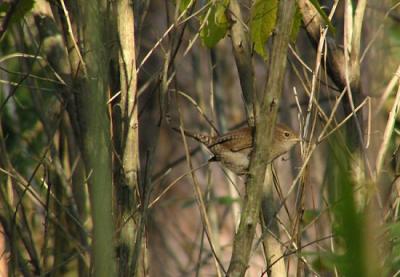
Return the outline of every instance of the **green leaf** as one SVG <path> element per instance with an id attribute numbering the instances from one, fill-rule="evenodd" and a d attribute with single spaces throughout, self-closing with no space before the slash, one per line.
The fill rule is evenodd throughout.
<path id="1" fill-rule="evenodd" d="M 340 260 L 336 264 L 337 269 L 340 273 L 340 276 L 367 276 L 366 259 L 366 244 L 365 219 L 366 214 L 356 197 L 355 190 L 357 187 L 352 175 L 352 158 L 351 154 L 346 148 L 349 144 L 349 138 L 344 134 L 337 133 L 328 139 L 329 146 L 328 163 L 327 165 L 330 170 L 327 173 L 329 187 L 331 190 L 330 195 L 330 199 L 334 220 L 333 225 L 333 229 L 335 236 L 335 250 Z"/>
<path id="2" fill-rule="evenodd" d="M 227 18 L 225 14 L 228 5 L 228 1 L 224 0 L 216 0 L 210 7 L 206 14 L 202 19 L 202 25 L 206 20 L 205 24 L 200 33 L 200 37 L 205 45 L 210 48 L 215 46 L 221 39 L 225 37 L 229 26 Z"/>
<path id="3" fill-rule="evenodd" d="M 179 3 L 179 9 L 181 13 L 190 8 L 194 2 L 193 0 L 181 0 L 177 3 Z"/>
<path id="4" fill-rule="evenodd" d="M 320 211 L 318 210 L 305 210 L 303 216 L 303 221 L 304 225 L 307 225 L 317 218 L 319 215 L 320 217 Z"/>
<path id="5" fill-rule="evenodd" d="M 319 14 L 320 14 L 326 25 L 328 25 L 329 28 L 331 32 L 336 33 L 336 31 L 334 27 L 330 21 L 328 17 L 324 11 L 325 10 L 322 10 L 320 5 L 318 1 L 319 0 L 310 0 L 310 1 L 317 10 Z"/>
<path id="6" fill-rule="evenodd" d="M 194 198 L 190 198 L 190 199 L 185 200 L 182 205 L 182 208 L 189 208 L 193 206 L 195 203 L 196 205 L 196 200 Z"/>
<path id="7" fill-rule="evenodd" d="M 16 10 L 13 16 L 13 20 L 18 21 L 22 20 L 23 17 L 31 10 L 32 10 L 35 2 L 34 0 L 20 0 L 16 8 Z"/>
<path id="8" fill-rule="evenodd" d="M 220 196 L 222 197 L 217 197 L 216 199 L 219 204 L 225 205 L 229 206 L 227 205 L 232 205 L 234 203 L 239 201 L 241 199 L 235 198 L 230 197 L 232 196 Z"/>
<path id="9" fill-rule="evenodd" d="M 35 1 L 36 0 L 20 0 L 16 6 L 14 11 L 12 13 L 9 23 L 8 27 L 9 27 L 13 24 L 22 20 L 27 13 L 33 8 Z M 10 3 L 4 3 L 0 4 L 0 16 L 5 16 L 7 12 L 8 13 L 11 8 L 12 7 Z"/>
<path id="10" fill-rule="evenodd" d="M 3 17 L 5 16 L 7 11 L 8 11 L 10 4 L 8 3 L 1 3 L 0 6 L 0 16 Z"/>
<path id="11" fill-rule="evenodd" d="M 267 56 L 264 47 L 265 43 L 272 33 L 276 23 L 277 12 L 277 8 L 278 0 L 256 0 L 251 9 L 250 23 L 251 37 L 254 47 L 255 51 L 264 58 L 268 57 Z"/>
<path id="12" fill-rule="evenodd" d="M 299 8 L 297 4 L 296 5 L 296 10 L 294 16 L 294 20 L 291 31 L 290 38 L 291 42 L 294 43 L 295 43 L 299 32 L 302 20 L 302 16 Z"/>
<path id="13" fill-rule="evenodd" d="M 334 271 L 336 265 L 341 262 L 341 260 L 339 256 L 334 253 L 328 251 L 324 252 L 318 251 L 320 252 L 314 252 L 302 251 L 302 255 L 311 259 L 312 259 L 312 263 L 313 269 L 316 269 L 318 273 L 326 273 L 326 275 L 329 275 L 329 273 Z"/>
<path id="14" fill-rule="evenodd" d="M 388 229 L 391 252 L 391 254 L 388 258 L 388 261 L 392 271 L 398 271 L 400 267 L 400 222 L 395 222 L 387 225 L 387 229 Z"/>

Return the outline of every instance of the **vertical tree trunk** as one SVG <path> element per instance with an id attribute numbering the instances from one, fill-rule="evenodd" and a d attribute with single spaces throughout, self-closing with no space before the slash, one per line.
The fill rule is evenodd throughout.
<path id="1" fill-rule="evenodd" d="M 254 147 L 250 163 L 249 176 L 246 183 L 247 187 L 246 197 L 244 201 L 240 224 L 234 240 L 233 251 L 228 271 L 228 276 L 244 276 L 247 269 L 260 210 L 263 187 L 268 157 L 272 140 L 283 84 L 290 33 L 293 24 L 295 1 L 280 1 L 278 11 L 277 23 L 272 43 L 271 57 L 268 64 L 268 75 L 263 98 L 260 108 L 260 113 L 256 115 L 256 127 Z"/>
<path id="2" fill-rule="evenodd" d="M 139 158 L 139 154 L 137 85 L 135 50 L 134 13 L 132 1 L 126 0 L 119 0 L 116 4 L 117 28 L 119 47 L 119 64 L 121 96 L 120 105 L 120 115 L 114 122 L 119 125 L 120 134 L 116 134 L 120 141 L 116 141 L 120 157 L 120 173 L 116 183 L 117 213 L 117 224 L 120 231 L 118 238 L 118 258 L 119 276 L 144 276 L 143 260 L 144 254 L 141 236 L 145 233 L 140 231 L 144 227 L 143 218 L 138 219 L 145 214 L 136 213 L 136 216 L 132 216 L 138 204 L 139 187 L 138 182 Z M 138 222 L 142 222 L 142 226 L 138 226 Z M 135 244 L 140 244 L 136 246 L 137 251 L 135 252 Z"/>
<path id="3" fill-rule="evenodd" d="M 92 212 L 93 226 L 92 256 L 93 276 L 103 276 L 107 277 L 115 275 L 114 247 L 113 238 L 114 233 L 112 211 L 112 175 L 110 131 L 110 122 L 107 108 L 108 92 L 108 64 L 109 58 L 108 53 L 109 42 L 106 37 L 108 22 L 107 5 L 106 1 L 82 0 L 78 3 L 82 9 L 84 53 L 85 66 L 84 71 L 85 77 L 83 89 L 77 93 L 78 111 L 82 136 L 83 154 L 88 180 Z"/>

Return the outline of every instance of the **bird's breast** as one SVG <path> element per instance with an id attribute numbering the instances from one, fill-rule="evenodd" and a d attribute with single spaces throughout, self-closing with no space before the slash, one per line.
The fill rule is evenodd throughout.
<path id="1" fill-rule="evenodd" d="M 247 149 L 240 151 L 235 152 L 231 151 L 228 149 L 220 149 L 223 147 L 219 146 L 217 149 L 221 151 L 212 151 L 214 154 L 216 159 L 220 161 L 223 165 L 232 171 L 239 175 L 246 174 L 248 171 L 250 156 L 251 149 Z M 213 150 L 217 150 L 215 149 L 210 149 Z"/>

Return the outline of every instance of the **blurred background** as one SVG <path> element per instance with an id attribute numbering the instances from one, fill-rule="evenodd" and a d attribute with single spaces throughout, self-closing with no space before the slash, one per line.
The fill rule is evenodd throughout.
<path id="1" fill-rule="evenodd" d="M 133 113 L 137 118 L 135 148 L 124 150 L 136 154 L 134 186 L 120 186 L 128 179 L 121 149 L 124 144 L 124 103 L 121 63 L 118 57 L 122 47 L 119 18 L 121 12 L 113 3 L 101 2 L 98 24 L 104 33 L 99 48 L 92 49 L 90 33 L 84 30 L 90 22 L 85 19 L 95 1 L 65 1 L 17 0 L 0 2 L 0 220 L 2 228 L 0 243 L 0 267 L 4 276 L 87 276 L 93 274 L 93 240 L 95 191 L 90 189 L 92 178 L 99 172 L 91 169 L 89 156 L 110 170 L 109 195 L 112 207 L 113 240 L 117 250 L 108 245 L 120 276 L 131 276 L 122 270 L 124 257 L 119 243 L 125 222 L 134 219 L 131 253 L 135 253 L 136 275 L 155 276 L 223 276 L 231 259 L 233 242 L 245 193 L 246 176 L 237 176 L 216 162 L 206 162 L 213 156 L 206 148 L 188 137 L 186 151 L 182 135 L 171 128 L 179 126 L 194 132 L 215 135 L 214 125 L 220 134 L 248 124 L 241 82 L 232 42 L 231 18 L 228 1 L 133 1 L 134 22 L 127 22 L 134 30 L 134 68 L 131 73 L 136 82 Z M 360 37 L 359 70 L 348 69 L 354 73 L 349 80 L 350 94 L 331 76 L 328 38 L 335 41 L 336 50 L 343 53 L 345 37 L 350 31 L 347 26 L 361 1 L 319 1 L 317 14 L 327 16 L 330 29 L 319 53 L 298 6 L 294 17 L 299 26 L 292 36 L 288 52 L 284 85 L 277 121 L 290 127 L 303 138 L 292 150 L 274 161 L 273 199 L 269 212 L 272 216 L 266 230 L 258 226 L 246 276 L 397 276 L 400 269 L 399 226 L 398 220 L 399 194 L 398 126 L 400 41 L 400 1 L 372 0 L 366 4 Z M 251 64 L 254 75 L 255 102 L 259 103 L 264 97 L 273 28 L 262 45 L 266 54 L 259 53 L 255 41 L 251 41 Z M 98 68 L 103 75 L 104 95 L 102 102 L 91 101 L 85 84 L 84 66 Z M 103 136 L 93 133 L 91 149 L 85 142 L 92 129 L 84 127 L 91 120 L 104 122 L 97 127 L 106 129 L 106 160 L 101 159 Z M 246 32 L 250 34 L 256 1 L 239 1 Z M 279 255 L 269 259 L 261 242 L 269 233 L 277 243 Z M 204 25 L 218 24 L 221 13 L 224 20 L 220 37 L 207 36 Z M 196 188 L 200 188 L 210 226 L 205 227 Z M 99 103 L 103 103 L 105 120 L 93 113 L 85 117 Z M 348 111 L 352 94 L 358 119 Z M 104 59 L 85 59 L 98 49 Z M 273 7 L 267 15 L 276 13 L 278 1 L 266 1 Z M 119 217 L 121 205 L 128 209 L 128 216 Z M 285 274 L 272 273 L 276 266 L 283 266 Z M 125 206 L 124 193 L 134 200 Z M 210 230 L 213 240 L 212 249 L 207 234 Z M 89 99 L 81 98 L 87 92 Z"/>

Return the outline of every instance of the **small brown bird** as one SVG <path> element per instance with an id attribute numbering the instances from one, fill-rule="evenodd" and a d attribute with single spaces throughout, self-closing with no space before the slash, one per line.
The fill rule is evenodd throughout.
<path id="1" fill-rule="evenodd" d="M 250 155 L 253 148 L 253 140 L 254 128 L 248 127 L 244 127 L 219 136 L 213 136 L 185 131 L 185 135 L 195 139 L 206 146 L 215 156 L 210 161 L 220 161 L 223 165 L 237 174 L 240 175 L 247 174 L 250 160 Z M 283 154 L 287 152 L 296 144 L 300 141 L 300 137 L 289 128 L 281 124 L 276 124 L 270 157 L 268 163 L 272 161 Z M 173 128 L 178 131 L 180 129 L 175 128 Z"/>

